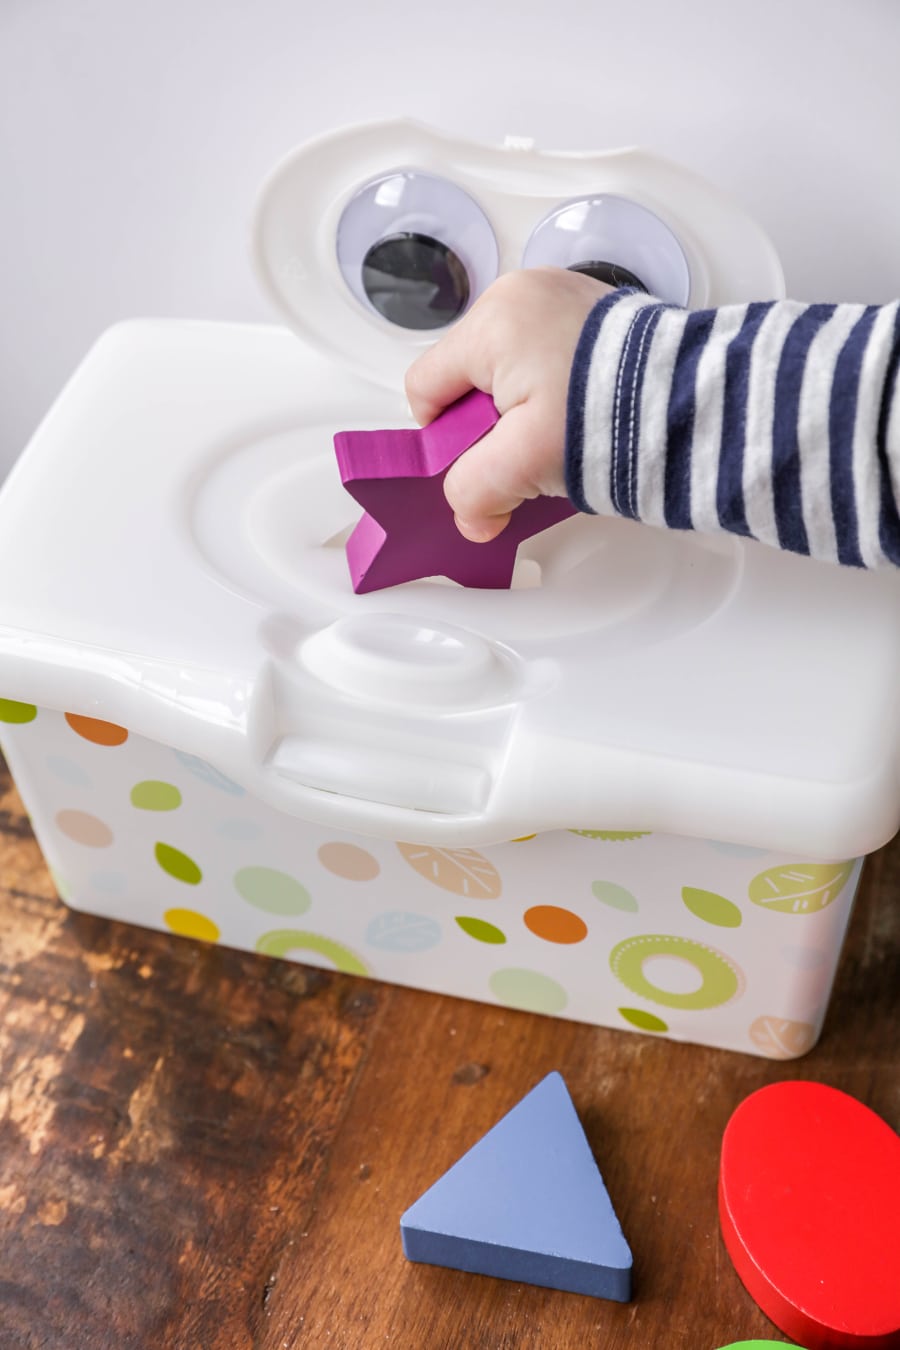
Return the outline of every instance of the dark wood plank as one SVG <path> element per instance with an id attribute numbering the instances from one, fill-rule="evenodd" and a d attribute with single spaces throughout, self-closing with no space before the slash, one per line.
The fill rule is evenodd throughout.
<path id="1" fill-rule="evenodd" d="M 57 902 L 13 788 L 0 781 L 0 1347 L 4 1350 L 156 1350 L 285 1350 L 297 1346 L 496 1350 L 595 1344 L 614 1350 L 682 1347 L 700 1350 L 774 1332 L 739 1284 L 721 1244 L 715 1213 L 719 1139 L 731 1111 L 754 1087 L 786 1077 L 813 1077 L 849 1090 L 900 1127 L 900 843 L 870 860 L 823 1041 L 807 1059 L 786 1065 L 444 999 L 185 942 L 69 913 Z M 636 1299 L 627 1307 L 405 1263 L 397 1226 L 403 1209 L 551 1067 L 564 1072 L 636 1256 Z"/>
<path id="2" fill-rule="evenodd" d="M 193 944 L 66 912 L 54 896 L 35 843 L 23 835 L 21 807 L 8 787 L 0 801 L 6 823 L 0 838 L 0 1143 L 0 1345 L 25 1349 L 92 1350 L 96 1347 L 252 1346 L 284 1248 L 305 1221 L 379 1008 L 379 988 L 316 971 Z"/>

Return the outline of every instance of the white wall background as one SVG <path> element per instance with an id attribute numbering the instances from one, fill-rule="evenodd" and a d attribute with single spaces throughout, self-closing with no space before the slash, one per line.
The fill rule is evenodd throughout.
<path id="1" fill-rule="evenodd" d="M 447 130 L 493 141 L 508 133 L 533 136 L 546 148 L 601 149 L 637 142 L 684 161 L 735 193 L 771 233 L 785 263 L 790 293 L 799 298 L 879 300 L 900 295 L 900 77 L 900 6 L 889 0 L 444 0 L 67 0 L 0 0 L 0 477 L 7 470 L 71 370 L 103 327 L 124 316 L 155 315 L 257 319 L 271 317 L 255 286 L 246 254 L 247 223 L 258 184 L 281 154 L 313 133 L 372 117 L 410 115 Z"/>

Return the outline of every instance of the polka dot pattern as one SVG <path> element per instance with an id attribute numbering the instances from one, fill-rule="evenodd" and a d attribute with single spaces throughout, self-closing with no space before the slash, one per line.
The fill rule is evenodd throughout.
<path id="1" fill-rule="evenodd" d="M 710 891 L 689 887 L 682 887 L 682 900 L 688 910 L 698 918 L 705 922 L 715 926 L 731 928 L 739 927 L 744 922 L 740 908 L 725 897 Z"/>
<path id="2" fill-rule="evenodd" d="M 506 934 L 495 925 L 477 917 L 465 916 L 456 916 L 456 922 L 462 931 L 475 940 L 484 943 L 494 945 L 501 945 L 507 942 Z"/>
<path id="3" fill-rule="evenodd" d="M 154 854 L 157 862 L 164 872 L 170 876 L 186 884 L 195 885 L 199 884 L 202 879 L 202 871 L 199 865 L 189 856 L 176 848 L 160 841 L 155 845 Z"/>
<path id="4" fill-rule="evenodd" d="M 368 851 L 354 844 L 343 842 L 329 842 L 320 846 L 317 856 L 323 867 L 333 874 L 347 880 L 360 881 L 372 880 L 379 874 L 380 865 L 375 857 Z"/>
<path id="5" fill-rule="evenodd" d="M 154 922 L 173 932 L 345 971 L 492 1000 L 506 1006 L 741 1049 L 774 1059 L 790 1059 L 815 1044 L 831 982 L 841 928 L 858 871 L 855 864 L 804 864 L 774 853 L 634 832 L 593 830 L 511 838 L 480 848 L 401 844 L 335 832 L 248 798 L 244 788 L 205 760 L 147 741 L 115 723 L 0 699 L 0 732 L 14 764 L 20 758 L 36 796 L 27 804 L 62 873 L 80 908 L 120 918 Z M 713 927 L 716 947 L 698 940 Z M 735 1006 L 725 1017 L 714 1013 L 724 1002 Z"/>
<path id="6" fill-rule="evenodd" d="M 646 1032 L 665 1033 L 669 1030 L 668 1025 L 664 1020 L 652 1013 L 639 1009 L 620 1007 L 618 1011 L 622 1018 L 633 1027 Z"/>
<path id="7" fill-rule="evenodd" d="M 37 715 L 37 707 L 31 704 L 0 698 L 0 721 L 12 725 L 24 725 L 36 719 Z"/>
<path id="8" fill-rule="evenodd" d="M 298 880 L 283 871 L 265 866 L 250 866 L 239 870 L 234 877 L 235 889 L 247 903 L 268 913 L 287 915 L 301 915 L 309 909 L 311 902 L 309 892 Z"/>
<path id="9" fill-rule="evenodd" d="M 377 916 L 366 929 L 366 940 L 368 945 L 377 949 L 393 952 L 424 952 L 437 946 L 441 940 L 441 928 L 439 923 L 431 917 L 403 911 L 391 911 Z"/>
<path id="10" fill-rule="evenodd" d="M 636 913 L 639 909 L 638 901 L 632 893 L 622 885 L 608 881 L 598 880 L 592 883 L 592 893 L 598 900 L 612 908 L 625 912 Z"/>
<path id="11" fill-rule="evenodd" d="M 568 1003 L 568 996 L 562 985 L 551 977 L 541 972 L 525 968 L 507 967 L 494 972 L 489 981 L 490 991 L 498 1001 L 513 1008 L 537 1013 L 556 1014 L 563 1012 Z"/>
<path id="12" fill-rule="evenodd" d="M 180 908 L 174 908 L 166 911 L 163 917 L 166 925 L 172 932 L 180 936 L 195 938 L 207 942 L 218 942 L 221 933 L 215 922 L 203 914 L 193 910 Z"/>
<path id="13" fill-rule="evenodd" d="M 527 910 L 523 916 L 526 927 L 538 937 L 548 942 L 568 945 L 581 942 L 587 937 L 588 929 L 584 921 L 576 914 L 561 907 L 550 905 L 537 905 Z"/>
<path id="14" fill-rule="evenodd" d="M 75 809 L 65 809 L 58 812 L 55 818 L 57 828 L 68 838 L 86 847 L 97 848 L 109 847 L 113 842 L 114 837 L 111 828 L 97 817 L 87 812 Z"/>
<path id="15" fill-rule="evenodd" d="M 130 798 L 133 806 L 139 809 L 153 811 L 168 811 L 177 809 L 182 803 L 182 795 L 178 788 L 168 783 L 157 780 L 146 780 L 136 784 L 131 791 Z"/>
<path id="16" fill-rule="evenodd" d="M 128 740 L 128 730 L 116 724 L 66 712 L 65 719 L 71 729 L 81 738 L 96 745 L 106 747 L 117 747 L 122 745 Z"/>
<path id="17" fill-rule="evenodd" d="M 92 778 L 79 763 L 66 757 L 57 755 L 51 755 L 46 758 L 45 762 L 48 769 L 56 778 L 70 786 L 88 789 L 92 787 Z"/>

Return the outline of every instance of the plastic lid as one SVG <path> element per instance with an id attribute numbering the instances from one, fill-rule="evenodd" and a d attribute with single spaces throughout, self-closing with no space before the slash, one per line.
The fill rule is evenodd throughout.
<path id="1" fill-rule="evenodd" d="M 709 304 L 776 297 L 783 293 L 783 273 L 771 243 L 739 205 L 695 174 L 653 154 L 631 149 L 592 154 L 549 153 L 520 138 L 510 138 L 505 147 L 490 147 L 447 137 L 408 120 L 348 128 L 298 147 L 275 169 L 261 192 L 254 225 L 254 262 L 263 285 L 290 326 L 314 347 L 373 379 L 398 389 L 409 362 L 502 272 L 539 263 L 573 268 L 600 263 L 621 266 L 663 299 L 697 308 Z"/>
<path id="2" fill-rule="evenodd" d="M 845 858 L 875 849 L 899 823 L 900 578 L 828 567 L 736 539 L 659 531 L 626 521 L 574 517 L 523 543 L 511 591 L 466 590 L 435 578 L 354 596 L 343 545 L 360 512 L 341 485 L 331 440 L 336 431 L 409 424 L 398 373 L 433 330 L 401 328 L 362 302 L 338 268 L 341 214 L 367 184 L 413 169 L 456 185 L 486 216 L 502 267 L 518 265 L 534 229 L 566 203 L 614 194 L 652 212 L 672 232 L 689 268 L 692 304 L 779 293 L 780 273 L 769 243 L 744 214 L 690 174 L 638 152 L 576 157 L 464 146 L 409 125 L 392 123 L 339 134 L 299 151 L 278 170 L 263 195 L 256 237 L 263 273 L 306 343 L 276 329 L 150 321 L 116 327 L 92 351 L 0 492 L 0 691 L 9 698 L 93 714 L 208 760 L 264 802 L 334 828 L 434 844 L 478 845 L 544 829 L 650 830 L 726 840 L 814 858 Z M 406 220 L 408 234 L 440 233 L 440 221 Z M 465 263 L 477 244 L 437 239 Z"/>

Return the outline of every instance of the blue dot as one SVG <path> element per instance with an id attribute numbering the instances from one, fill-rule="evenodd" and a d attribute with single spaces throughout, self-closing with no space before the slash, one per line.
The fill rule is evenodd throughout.
<path id="1" fill-rule="evenodd" d="M 59 779 L 69 785 L 79 787 L 89 788 L 93 785 L 91 778 L 81 765 L 74 761 L 62 756 L 53 755 L 48 757 L 46 761 L 47 768 Z"/>
<path id="2" fill-rule="evenodd" d="M 370 946 L 383 950 L 398 952 L 420 952 L 431 949 L 440 943 L 442 934 L 440 924 L 430 917 L 399 911 L 390 911 L 377 916 L 369 925 L 366 931 L 366 940 Z"/>
<path id="3" fill-rule="evenodd" d="M 205 784 L 233 796 L 244 796 L 244 790 L 241 786 L 235 783 L 210 764 L 198 757 L 176 750 L 175 755 L 184 768 Z"/>

